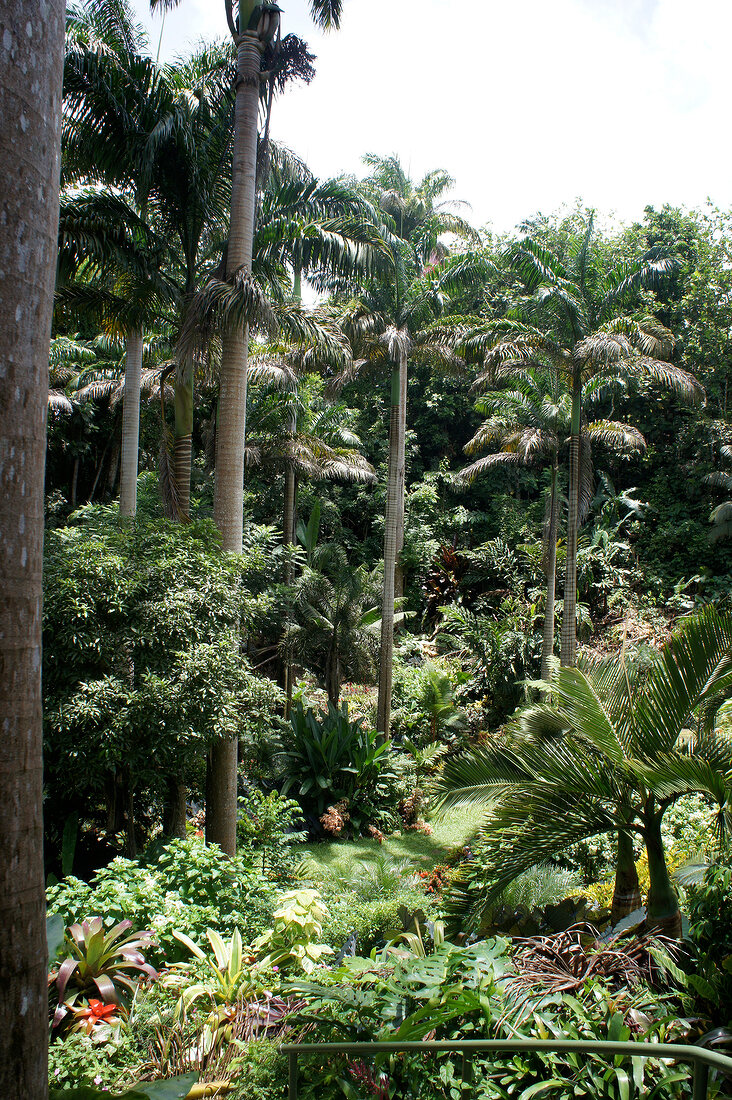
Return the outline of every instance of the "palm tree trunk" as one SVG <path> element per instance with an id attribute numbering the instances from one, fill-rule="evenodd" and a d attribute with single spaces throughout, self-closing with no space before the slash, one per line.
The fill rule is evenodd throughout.
<path id="1" fill-rule="evenodd" d="M 394 586 L 399 507 L 399 486 L 404 484 L 404 452 L 400 445 L 400 400 L 402 375 L 406 376 L 406 354 L 400 349 L 398 365 L 393 369 L 390 421 L 387 498 L 386 505 L 384 551 L 384 570 L 377 717 L 377 729 L 388 737 L 390 731 L 394 622 Z"/>
<path id="2" fill-rule="evenodd" d="M 634 858 L 633 839 L 631 834 L 625 830 L 621 830 L 618 835 L 617 861 L 614 891 L 611 907 L 611 923 L 614 927 L 620 920 L 639 909 L 641 905 L 640 887 Z"/>
<path id="3" fill-rule="evenodd" d="M 295 522 L 295 472 L 291 462 L 286 461 L 285 469 L 283 513 L 283 544 L 290 545 L 294 544 Z"/>
<path id="4" fill-rule="evenodd" d="M 296 479 L 295 472 L 291 462 L 287 461 L 285 468 L 283 521 L 283 541 L 285 545 L 293 545 L 295 536 L 295 519 Z M 283 683 L 285 693 L 284 720 L 289 720 L 291 709 L 294 677 L 292 664 L 288 657 L 284 657 Z M 293 581 L 289 565 L 285 575 L 285 583 L 289 584 Z"/>
<path id="5" fill-rule="evenodd" d="M 404 576 L 402 567 L 399 561 L 404 545 L 405 497 L 405 480 L 406 462 L 405 453 L 408 378 L 408 364 L 405 356 L 403 372 L 400 368 L 399 401 L 399 444 L 401 479 L 397 488 L 397 499 L 398 503 L 397 520 L 395 575 L 394 595 L 397 599 L 404 596 Z"/>
<path id="6" fill-rule="evenodd" d="M 223 338 L 216 444 L 214 519 L 222 535 L 223 549 L 238 553 L 242 552 L 244 452 L 246 421 L 248 329 L 228 331 Z M 230 228 L 227 256 L 227 278 L 241 268 L 250 269 L 254 227 L 257 147 L 257 122 L 262 44 L 256 34 L 244 32 L 238 38 L 237 75 Z M 211 745 L 207 782 L 206 841 L 218 843 L 224 852 L 234 855 L 236 847 L 237 785 L 237 739 L 219 739 Z M 245 14 L 244 6 L 240 6 L 240 19 Z"/>
<path id="7" fill-rule="evenodd" d="M 647 928 L 668 937 L 679 939 L 682 933 L 682 924 L 677 895 L 671 883 L 666 860 L 661 831 L 661 815 L 651 811 L 645 816 L 645 840 L 648 859 L 649 881 L 649 891 L 647 901 Z"/>
<path id="8" fill-rule="evenodd" d="M 558 466 L 556 451 L 553 458 L 549 510 L 549 520 L 545 553 L 546 599 L 542 647 L 541 679 L 549 680 L 550 660 L 553 653 L 554 641 L 556 566 L 556 552 L 558 517 L 558 495 L 557 488 Z"/>
<path id="9" fill-rule="evenodd" d="M 561 665 L 566 666 L 574 666 L 576 662 L 576 602 L 577 580 L 577 553 L 581 441 L 581 377 L 578 372 L 573 385 L 570 448 L 566 562 L 561 640 Z"/>
<path id="10" fill-rule="evenodd" d="M 174 429 L 174 472 L 178 505 L 181 518 L 186 521 L 190 516 L 191 471 L 192 467 L 193 397 L 193 367 L 191 362 L 178 363 L 175 380 L 174 395 L 175 424 Z"/>
<path id="11" fill-rule="evenodd" d="M 0 707 L 3 721 L 0 749 L 0 970 L 3 986 L 0 1002 L 0 1095 L 42 1100 L 47 1094 L 47 961 L 43 859 L 42 794 L 41 631 L 45 440 L 49 345 L 57 243 L 60 122 L 65 13 L 64 0 L 48 0 L 42 10 L 24 0 L 6 0 L 1 14 L 3 78 L 0 82 L 0 159 L 3 169 L 0 306 L 0 589 Z"/>
<path id="12" fill-rule="evenodd" d="M 126 335 L 126 351 L 122 430 L 120 486 L 120 516 L 133 517 L 136 513 L 140 415 L 140 389 L 143 351 L 143 333 L 139 330 L 131 330 Z"/>

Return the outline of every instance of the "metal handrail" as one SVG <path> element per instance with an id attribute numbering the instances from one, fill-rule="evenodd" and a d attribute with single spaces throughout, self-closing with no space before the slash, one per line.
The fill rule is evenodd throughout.
<path id="1" fill-rule="evenodd" d="M 487 1051 L 502 1051 L 508 1053 L 535 1051 L 554 1053 L 574 1052 L 579 1053 L 660 1059 L 667 1059 L 692 1064 L 692 1100 L 707 1100 L 709 1069 L 719 1069 L 732 1077 L 732 1058 L 695 1045 L 585 1040 L 555 1040 L 514 1039 L 510 1040 L 470 1040 L 346 1043 L 348 1042 L 283 1044 L 279 1051 L 288 1058 L 289 1076 L 288 1100 L 298 1100 L 298 1056 L 306 1054 L 337 1054 L 371 1056 L 380 1053 L 425 1052 L 447 1051 L 462 1054 L 462 1085 L 466 1099 L 475 1097 L 472 1087 L 472 1058 L 477 1053 Z"/>

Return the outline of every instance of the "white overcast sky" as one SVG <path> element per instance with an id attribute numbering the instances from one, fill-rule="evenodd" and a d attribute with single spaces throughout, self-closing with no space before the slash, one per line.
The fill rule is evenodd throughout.
<path id="1" fill-rule="evenodd" d="M 702 205 L 708 197 L 721 206 L 732 205 L 732 153 L 730 149 L 732 2 L 725 0 L 469 0 L 345 0 L 341 31 L 323 37 L 309 22 L 307 0 L 281 0 L 283 33 L 300 33 L 317 55 L 317 75 L 310 86 L 293 85 L 273 108 L 272 134 L 304 158 L 318 177 L 360 173 L 363 153 L 398 154 L 414 179 L 435 168 L 445 168 L 456 178 L 454 196 L 471 203 L 473 223 L 504 231 L 538 211 L 548 213 L 577 198 L 625 221 L 641 217 L 645 204 Z M 198 40 L 225 35 L 224 0 L 182 0 L 179 9 L 166 17 L 162 38 L 161 60 L 183 53 Z M 162 18 L 149 16 L 147 0 L 132 0 L 151 33 L 151 52 L 157 51 Z"/>

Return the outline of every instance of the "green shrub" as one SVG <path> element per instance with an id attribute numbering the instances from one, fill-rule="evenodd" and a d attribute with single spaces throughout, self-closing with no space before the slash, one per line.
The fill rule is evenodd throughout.
<path id="1" fill-rule="evenodd" d="M 249 1041 L 245 1046 L 243 1053 L 232 1062 L 231 1067 L 233 1087 L 227 1095 L 228 1100 L 280 1100 L 286 1094 L 287 1080 L 287 1062 L 284 1056 L 280 1054 L 276 1043 L 265 1039 Z"/>
<path id="2" fill-rule="evenodd" d="M 111 1037 L 106 1033 L 104 1042 L 100 1042 L 80 1031 L 71 1033 L 62 1041 L 52 1042 L 49 1047 L 49 1080 L 52 1088 L 70 1088 L 84 1085 L 110 1088 L 117 1083 L 126 1070 L 133 1055 L 133 1041 L 130 1033 L 121 1028 Z"/>
<path id="3" fill-rule="evenodd" d="M 732 867 L 719 864 L 708 867 L 702 884 L 688 889 L 689 935 L 693 949 L 693 970 L 688 976 L 688 983 L 696 1002 L 694 1008 L 714 1026 L 732 1026 Z"/>
<path id="4" fill-rule="evenodd" d="M 294 790 L 306 814 L 320 819 L 330 806 L 346 802 L 350 826 L 358 833 L 363 832 L 370 823 L 390 827 L 395 821 L 395 801 L 398 776 L 395 771 L 391 743 L 375 730 L 365 727 L 361 721 L 349 719 L 347 702 L 343 701 L 339 709 L 329 703 L 327 712 L 317 716 L 310 707 L 306 711 L 300 702 L 292 709 L 291 730 L 285 742 L 281 763 L 285 777 L 283 793 Z"/>
<path id="5" fill-rule="evenodd" d="M 90 884 L 70 876 L 47 891 L 47 910 L 60 914 L 67 925 L 90 916 L 102 916 L 106 928 L 128 918 L 135 928 L 151 929 L 158 945 L 147 953 L 150 962 L 157 966 L 184 958 L 186 953 L 172 935 L 175 930 L 184 932 L 199 944 L 204 943 L 206 929 L 213 926 L 224 935 L 238 927 L 245 941 L 251 940 L 271 923 L 276 903 L 276 887 L 240 857 L 229 859 L 214 845 L 206 845 L 200 837 L 173 840 L 133 861 L 119 857 L 97 873 Z"/>
<path id="6" fill-rule="evenodd" d="M 302 814 L 298 803 L 274 791 L 266 795 L 256 788 L 239 798 L 239 813 L 237 823 L 237 844 L 238 850 L 249 854 L 253 862 L 260 865 L 262 872 L 280 876 L 292 870 L 296 860 L 296 852 L 292 848 L 306 839 L 306 833 L 299 828 L 303 822 Z"/>

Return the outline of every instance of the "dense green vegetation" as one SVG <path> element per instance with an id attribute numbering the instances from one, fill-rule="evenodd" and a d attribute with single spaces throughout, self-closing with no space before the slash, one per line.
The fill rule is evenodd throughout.
<path id="1" fill-rule="evenodd" d="M 43 604 L 44 844 L 49 930 L 50 1082 L 61 1094 L 80 1086 L 117 1093 L 177 1078 L 181 1097 L 203 1081 L 234 1100 L 285 1096 L 284 1040 L 563 1037 L 693 1042 L 716 1027 L 715 1043 L 732 1040 L 731 779 L 732 630 L 730 536 L 732 214 L 648 206 L 640 223 L 620 226 L 579 205 L 528 219 L 505 237 L 472 225 L 443 166 L 413 181 L 397 156 L 365 155 L 362 178 L 316 179 L 301 159 L 268 139 L 271 104 L 290 82 L 313 77 L 313 57 L 295 35 L 276 36 L 277 6 L 239 4 L 242 36 L 256 52 L 248 84 L 232 44 L 201 45 L 191 57 L 160 66 L 123 0 L 76 0 L 67 17 L 59 261 L 50 359 Z M 690 1097 L 686 1074 L 667 1062 L 539 1055 L 475 1059 L 476 1096 L 535 1096 Z M 459 1097 L 456 1059 L 385 1056 L 302 1060 L 303 1097 Z M 253 94 L 252 211 L 236 225 L 241 95 Z M 314 18 L 337 26 L 340 4 L 314 3 Z M 709 1095 L 725 1096 L 730 1083 L 715 1075 Z"/>

